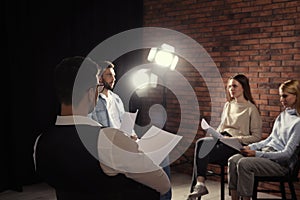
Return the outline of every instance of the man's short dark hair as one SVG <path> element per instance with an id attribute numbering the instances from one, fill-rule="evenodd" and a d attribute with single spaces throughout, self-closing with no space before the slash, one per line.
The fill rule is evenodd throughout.
<path id="1" fill-rule="evenodd" d="M 80 101 L 87 89 L 91 87 L 96 86 L 97 82 L 97 75 L 99 68 L 97 64 L 89 58 L 85 58 L 81 56 L 76 56 L 70 57 L 64 59 L 56 66 L 54 79 L 55 83 L 55 86 L 58 98 L 60 102 L 68 105 L 72 105 L 72 96 L 74 101 L 73 103 L 76 104 Z M 73 92 L 75 89 L 75 93 Z"/>

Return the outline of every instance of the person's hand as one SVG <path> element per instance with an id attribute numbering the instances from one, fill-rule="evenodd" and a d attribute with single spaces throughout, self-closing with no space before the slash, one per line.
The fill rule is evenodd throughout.
<path id="1" fill-rule="evenodd" d="M 250 148 L 248 149 L 247 147 L 246 149 L 244 148 L 242 149 L 241 150 L 241 154 L 246 157 L 255 157 L 255 153 L 256 155 L 255 150 L 250 150 Z"/>
<path id="2" fill-rule="evenodd" d="M 241 149 L 246 150 L 250 150 L 250 147 L 248 146 L 243 146 L 243 148 Z"/>
<path id="3" fill-rule="evenodd" d="M 130 137 L 132 139 L 136 141 L 138 138 L 138 136 L 134 133 L 132 133 Z"/>

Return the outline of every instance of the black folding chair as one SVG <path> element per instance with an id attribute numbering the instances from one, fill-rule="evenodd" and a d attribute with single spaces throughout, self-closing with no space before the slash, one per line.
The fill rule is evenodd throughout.
<path id="1" fill-rule="evenodd" d="M 300 157 L 299 151 L 300 147 L 298 147 L 297 152 L 298 156 L 298 160 L 293 170 L 286 175 L 284 176 L 271 176 L 273 177 L 267 176 L 262 177 L 260 176 L 256 176 L 254 182 L 254 186 L 252 199 L 255 200 L 265 200 L 269 198 L 257 198 L 257 194 L 258 192 L 277 193 L 281 193 L 281 195 L 282 199 L 286 200 L 287 198 L 286 199 L 285 183 L 289 183 L 288 184 L 290 191 L 292 200 L 297 200 L 296 192 L 295 191 L 294 182 L 298 182 L 299 180 L 298 176 L 300 169 L 300 162 L 299 155 Z M 279 184 L 279 190 L 271 189 L 267 189 L 259 188 L 259 182 L 278 182 Z"/>

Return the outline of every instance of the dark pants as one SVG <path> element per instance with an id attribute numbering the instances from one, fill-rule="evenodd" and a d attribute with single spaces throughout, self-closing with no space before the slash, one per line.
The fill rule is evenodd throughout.
<path id="1" fill-rule="evenodd" d="M 196 147 L 194 159 L 194 166 L 193 173 L 192 182 L 190 190 L 192 193 L 194 185 L 196 185 L 197 181 L 197 177 L 200 176 L 204 177 L 206 179 L 207 168 L 209 163 L 227 165 L 228 159 L 228 158 L 237 153 L 238 153 L 238 151 L 224 144 L 218 140 L 214 139 L 210 140 L 206 140 L 200 139 L 196 142 Z"/>
<path id="2" fill-rule="evenodd" d="M 161 165 L 162 165 L 163 169 L 166 173 L 168 176 L 170 180 L 171 177 L 171 171 L 169 163 L 169 156 L 167 156 L 163 161 Z M 160 196 L 160 200 L 171 200 L 172 198 L 172 188 L 170 188 L 168 192 Z"/>

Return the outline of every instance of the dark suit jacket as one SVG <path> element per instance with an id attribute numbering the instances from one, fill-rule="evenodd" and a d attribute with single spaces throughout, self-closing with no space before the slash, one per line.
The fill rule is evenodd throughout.
<path id="1" fill-rule="evenodd" d="M 104 173 L 101 168 L 98 160 L 97 143 L 100 127 L 85 125 L 56 125 L 40 136 L 36 148 L 36 162 L 37 174 L 48 184 L 55 188 L 58 200 L 97 200 L 110 200 L 147 199 L 152 200 L 159 199 L 159 193 L 152 189 L 124 176 L 122 173 L 115 176 L 109 176 Z"/>

